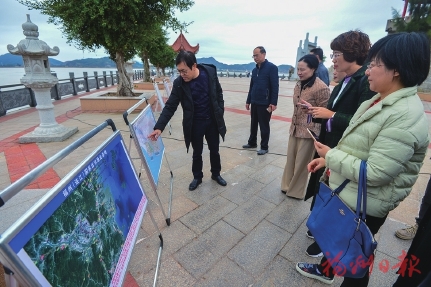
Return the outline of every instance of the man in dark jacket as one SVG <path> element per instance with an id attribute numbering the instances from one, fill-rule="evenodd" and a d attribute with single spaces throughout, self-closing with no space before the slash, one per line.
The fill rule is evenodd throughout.
<path id="1" fill-rule="evenodd" d="M 279 87 L 278 68 L 272 63 L 265 59 L 266 52 L 263 46 L 257 46 L 253 52 L 253 58 L 256 63 L 256 66 L 252 72 L 249 91 L 246 103 L 246 109 L 251 111 L 251 117 L 250 136 L 247 144 L 242 146 L 245 148 L 257 148 L 257 130 L 259 125 L 261 136 L 261 149 L 257 151 L 257 155 L 265 155 L 268 151 L 268 145 L 270 133 L 270 128 L 269 124 L 272 112 L 276 110 L 277 106 Z"/>
<path id="2" fill-rule="evenodd" d="M 157 140 L 175 112 L 180 102 L 183 109 L 183 131 L 187 152 L 191 143 L 193 150 L 193 155 L 192 170 L 194 178 L 189 186 L 189 190 L 195 190 L 202 181 L 203 175 L 202 169 L 203 165 L 202 157 L 203 145 L 203 137 L 205 136 L 210 152 L 210 158 L 212 178 L 219 184 L 223 186 L 227 185 L 226 181 L 220 176 L 221 166 L 219 151 L 219 135 L 224 139 L 226 128 L 223 117 L 224 113 L 224 103 L 222 89 L 218 79 L 215 66 L 204 64 L 197 64 L 196 57 L 192 52 L 186 51 L 180 51 L 176 58 L 176 64 L 178 72 L 181 75 L 175 79 L 171 93 L 154 128 L 154 130 L 148 137 L 153 140 Z"/>
<path id="3" fill-rule="evenodd" d="M 312 54 L 316 56 L 319 61 L 319 65 L 316 71 L 316 74 L 328 87 L 330 83 L 329 78 L 329 74 L 327 69 L 323 64 L 323 50 L 320 48 L 315 48 L 310 50 L 310 54 Z"/>

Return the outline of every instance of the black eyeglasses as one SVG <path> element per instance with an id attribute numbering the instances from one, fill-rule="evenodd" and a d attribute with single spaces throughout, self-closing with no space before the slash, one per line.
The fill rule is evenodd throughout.
<path id="1" fill-rule="evenodd" d="M 186 70 L 177 70 L 180 75 L 187 75 L 188 71 Z"/>
<path id="2" fill-rule="evenodd" d="M 333 59 L 335 59 L 344 54 L 342 53 L 332 53 L 334 54 L 330 54 L 330 58 Z"/>

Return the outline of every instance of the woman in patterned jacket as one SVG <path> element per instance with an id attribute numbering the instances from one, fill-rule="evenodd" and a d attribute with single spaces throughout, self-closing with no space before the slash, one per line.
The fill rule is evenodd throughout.
<path id="1" fill-rule="evenodd" d="M 320 107 L 326 107 L 331 92 L 324 82 L 317 78 L 315 73 L 319 63 L 315 55 L 308 54 L 298 60 L 297 73 L 300 80 L 295 86 L 293 99 L 294 111 L 290 128 L 290 133 L 287 152 L 287 160 L 284 171 L 281 184 L 281 191 L 289 197 L 300 199 L 304 198 L 308 175 L 307 170 L 307 165 L 313 157 L 314 151 L 313 139 L 307 130 L 308 129 L 318 135 L 320 131 L 320 123 L 314 123 L 307 111 L 309 106 Z M 301 104 L 301 100 L 307 102 L 307 104 Z"/>

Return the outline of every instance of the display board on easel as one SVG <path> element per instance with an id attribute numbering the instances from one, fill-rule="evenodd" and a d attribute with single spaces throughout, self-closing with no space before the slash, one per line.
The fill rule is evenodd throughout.
<path id="1" fill-rule="evenodd" d="M 120 133 L 117 131 L 110 137 L 54 187 L 11 227 L 3 233 L 0 239 L 0 256 L 3 263 L 13 270 L 19 282 L 29 286 L 121 286 L 131 254 L 147 205 L 147 199 L 134 169 Z"/>
<path id="2" fill-rule="evenodd" d="M 158 98 L 157 103 L 155 110 L 158 110 L 158 106 L 160 102 L 160 104 L 162 109 L 164 109 L 165 105 L 165 103 L 160 91 L 158 87 L 158 84 L 154 82 L 153 85 L 156 92 L 157 98 Z M 172 134 L 172 128 L 170 122 L 168 122 L 169 130 L 169 134 Z M 170 89 L 169 91 L 168 98 L 170 95 Z"/>
<path id="3" fill-rule="evenodd" d="M 156 121 L 150 106 L 146 106 L 143 110 L 130 124 L 130 129 L 137 149 L 143 163 L 152 187 L 156 190 L 162 165 L 163 157 L 165 149 L 161 136 L 155 141 L 149 140 L 148 135 L 153 131 Z"/>
<path id="4" fill-rule="evenodd" d="M 170 167 L 168 160 L 165 155 L 165 159 L 169 169 L 170 175 L 170 186 L 168 210 L 168 214 L 166 215 L 157 191 L 159 177 L 161 170 L 164 153 L 164 147 L 161 136 L 154 142 L 147 137 L 151 134 L 156 123 L 154 115 L 151 109 L 151 106 L 147 105 L 134 120 L 130 124 L 127 118 L 141 103 L 140 101 L 123 114 L 124 121 L 129 126 L 131 134 L 131 138 L 135 143 L 136 148 L 141 159 L 141 165 L 145 170 L 149 179 L 150 184 L 154 190 L 157 199 L 168 226 L 170 225 L 170 220 L 172 203 L 173 189 L 173 173 Z M 131 147 L 131 143 L 130 141 L 129 151 Z"/>

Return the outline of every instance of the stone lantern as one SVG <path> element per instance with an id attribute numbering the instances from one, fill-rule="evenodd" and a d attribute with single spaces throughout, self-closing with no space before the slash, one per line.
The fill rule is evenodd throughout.
<path id="1" fill-rule="evenodd" d="M 23 34 L 27 37 L 20 41 L 16 47 L 9 44 L 6 49 L 12 54 L 22 56 L 25 70 L 25 75 L 20 80 L 22 84 L 33 90 L 35 97 L 40 119 L 40 124 L 34 131 L 19 138 L 20 143 L 39 142 L 56 142 L 65 140 L 78 131 L 77 127 L 71 128 L 58 124 L 55 119 L 54 110 L 54 106 L 51 99 L 50 89 L 58 82 L 58 78 L 51 74 L 48 56 L 55 56 L 59 54 L 59 48 L 55 46 L 52 50 L 45 42 L 38 39 L 39 34 L 37 25 L 33 24 L 30 19 L 30 15 L 27 13 L 27 22 L 22 24 Z"/>

